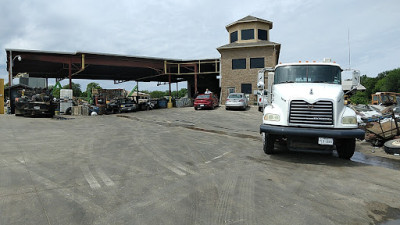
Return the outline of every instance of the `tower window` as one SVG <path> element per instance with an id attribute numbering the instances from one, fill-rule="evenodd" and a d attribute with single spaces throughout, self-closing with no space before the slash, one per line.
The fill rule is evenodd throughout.
<path id="1" fill-rule="evenodd" d="M 241 86 L 241 92 L 245 94 L 251 94 L 252 90 L 252 84 L 246 83 L 242 83 Z"/>
<path id="2" fill-rule="evenodd" d="M 233 31 L 230 35 L 230 43 L 236 42 L 238 39 L 238 33 L 236 30 L 234 33 Z"/>
<path id="3" fill-rule="evenodd" d="M 232 67 L 233 71 L 235 69 L 246 69 L 246 59 L 244 58 L 242 59 L 232 59 Z"/>
<path id="4" fill-rule="evenodd" d="M 241 30 L 241 39 L 244 40 L 249 40 L 254 39 L 254 29 L 244 29 L 246 30 Z"/>
<path id="5" fill-rule="evenodd" d="M 258 39 L 261 40 L 267 40 L 267 30 L 258 29 Z"/>
<path id="6" fill-rule="evenodd" d="M 264 62 L 264 58 L 250 58 L 250 68 L 264 68 L 265 63 Z"/>

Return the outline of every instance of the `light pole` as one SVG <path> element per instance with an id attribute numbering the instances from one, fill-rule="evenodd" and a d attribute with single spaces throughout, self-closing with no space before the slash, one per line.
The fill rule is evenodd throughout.
<path id="1" fill-rule="evenodd" d="M 17 58 L 19 62 L 20 60 L 21 62 L 22 58 L 20 55 L 16 55 L 15 57 L 12 57 L 12 52 L 10 49 L 10 53 L 9 70 L 9 97 L 11 108 L 11 113 L 15 113 L 13 111 L 14 99 L 12 97 L 12 93 L 11 89 L 13 77 L 13 73 L 12 71 L 15 58 L 16 60 Z"/>
<path id="2" fill-rule="evenodd" d="M 23 58 L 19 55 L 15 55 L 17 56 L 12 57 L 12 51 L 10 51 L 10 63 L 9 68 L 10 66 L 9 71 L 9 87 L 11 87 L 13 82 L 12 83 L 13 78 L 13 74 L 11 73 L 13 73 L 12 68 L 13 70 L 14 60 L 17 59 L 19 60 L 17 61 L 21 61 L 22 59 Z"/>

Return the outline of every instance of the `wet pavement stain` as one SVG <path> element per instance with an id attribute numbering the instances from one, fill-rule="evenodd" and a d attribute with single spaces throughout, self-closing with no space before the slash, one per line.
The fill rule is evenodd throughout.
<path id="1" fill-rule="evenodd" d="M 387 168 L 389 169 L 400 170 L 400 161 L 398 160 L 386 158 L 375 156 L 367 156 L 360 152 L 355 152 L 352 158 L 351 157 L 351 161 L 365 164 Z"/>
<path id="2" fill-rule="evenodd" d="M 161 121 L 151 121 L 144 119 L 140 119 L 136 117 L 133 117 L 125 115 L 117 115 L 117 117 L 140 121 L 143 122 L 147 122 L 165 126 L 170 127 L 178 127 L 185 128 L 197 131 L 212 133 L 216 134 L 225 135 L 233 137 L 245 138 L 254 140 L 259 141 L 261 141 L 261 136 L 258 136 L 245 134 L 230 132 L 228 132 L 220 130 L 206 129 L 197 127 L 193 124 L 186 121 L 179 121 L 179 123 L 176 119 L 175 122 Z M 226 129 L 228 128 L 223 128 Z"/>
<path id="3" fill-rule="evenodd" d="M 262 140 L 261 139 L 261 137 L 259 137 L 251 135 L 235 133 L 225 132 L 226 131 L 221 131 L 206 129 L 195 127 L 184 127 L 186 128 L 198 131 L 213 133 L 218 134 L 225 135 L 229 136 L 242 138 L 246 138 L 258 141 Z"/>
<path id="4" fill-rule="evenodd" d="M 367 205 L 368 213 L 368 217 L 372 219 L 374 223 L 374 224 L 387 225 L 395 224 L 399 224 L 400 218 L 400 209 L 398 208 L 394 208 L 386 204 L 379 202 L 368 202 Z"/>

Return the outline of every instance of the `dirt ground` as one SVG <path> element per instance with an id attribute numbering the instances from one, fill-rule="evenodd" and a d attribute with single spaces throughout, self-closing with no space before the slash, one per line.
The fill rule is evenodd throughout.
<path id="1" fill-rule="evenodd" d="M 244 111 L 226 111 L 222 106 L 214 110 L 195 110 L 191 108 L 175 108 L 93 117 L 65 116 L 60 119 L 15 117 L 10 115 L 0 115 L 0 225 L 21 224 L 71 225 L 78 224 L 169 224 L 173 225 L 202 224 L 376 224 L 395 224 L 400 222 L 400 191 L 400 162 L 397 156 L 389 156 L 365 142 L 357 142 L 357 151 L 350 161 L 341 159 L 335 154 L 324 154 L 282 151 L 273 155 L 264 155 L 259 130 L 262 116 L 255 107 Z"/>

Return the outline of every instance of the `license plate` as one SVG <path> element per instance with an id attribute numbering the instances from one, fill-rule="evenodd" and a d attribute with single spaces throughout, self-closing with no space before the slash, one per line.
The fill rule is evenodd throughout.
<path id="1" fill-rule="evenodd" d="M 34 106 L 34 110 L 40 110 L 40 106 Z"/>
<path id="2" fill-rule="evenodd" d="M 319 137 L 318 142 L 318 144 L 323 145 L 333 145 L 333 138 L 329 138 Z"/>
<path id="3" fill-rule="evenodd" d="M 201 104 L 200 107 L 204 107 L 204 104 Z"/>

